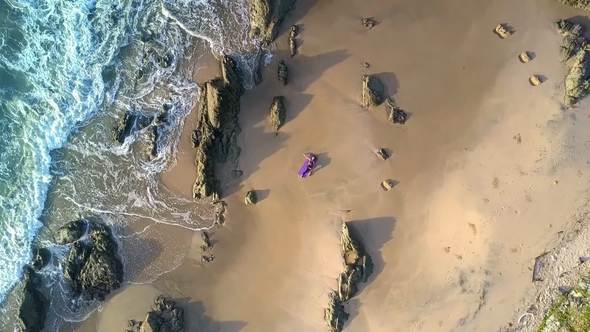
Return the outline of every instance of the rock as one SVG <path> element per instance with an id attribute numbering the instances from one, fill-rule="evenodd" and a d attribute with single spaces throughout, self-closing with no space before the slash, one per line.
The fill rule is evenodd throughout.
<path id="1" fill-rule="evenodd" d="M 324 320 L 328 327 L 328 332 L 338 332 L 342 331 L 345 323 L 349 318 L 349 314 L 345 310 L 342 302 L 334 291 L 329 294 L 329 300 L 328 307 L 324 309 Z"/>
<path id="2" fill-rule="evenodd" d="M 22 301 L 19 308 L 20 331 L 31 332 L 35 332 L 42 331 L 45 325 L 45 322 L 50 303 L 49 299 L 44 294 L 42 290 L 44 287 L 43 282 L 40 275 L 28 267 L 25 271 L 23 283 L 24 284 Z"/>
<path id="3" fill-rule="evenodd" d="M 499 24 L 495 27 L 494 31 L 500 38 L 504 39 L 508 37 L 513 34 L 513 32 L 511 28 L 506 24 Z"/>
<path id="4" fill-rule="evenodd" d="M 202 231 L 201 233 L 202 245 L 202 249 L 204 250 L 208 250 L 212 248 L 212 244 L 208 233 L 206 231 Z"/>
<path id="5" fill-rule="evenodd" d="M 366 17 L 361 19 L 361 25 L 366 28 L 369 29 L 373 29 L 377 24 L 377 22 L 371 17 Z"/>
<path id="6" fill-rule="evenodd" d="M 560 0 L 561 3 L 572 7 L 586 10 L 590 11 L 590 1 L 588 0 Z"/>
<path id="7" fill-rule="evenodd" d="M 143 321 L 129 320 L 128 325 L 127 332 L 179 332 L 184 331 L 184 312 L 182 308 L 178 307 L 174 301 L 161 295 L 155 299 L 152 309 Z"/>
<path id="8" fill-rule="evenodd" d="M 292 57 L 296 55 L 297 53 L 297 42 L 296 38 L 298 33 L 298 27 L 297 25 L 293 25 L 290 29 L 289 40 L 289 44 L 290 56 Z"/>
<path id="9" fill-rule="evenodd" d="M 588 41 L 584 36 L 584 28 L 580 25 L 567 20 L 561 20 L 555 23 L 563 37 L 561 48 L 562 61 L 568 66 L 568 72 L 565 79 L 565 104 L 569 106 L 573 105 L 586 96 L 590 91 L 590 47 Z"/>
<path id="10" fill-rule="evenodd" d="M 278 32 L 279 27 L 287 13 L 292 9 L 295 3 L 295 0 L 249 0 L 250 33 L 250 37 L 260 39 L 263 43 L 267 45 L 275 39 Z"/>
<path id="11" fill-rule="evenodd" d="M 196 148 L 199 144 L 199 138 L 198 134 L 199 134 L 198 130 L 193 130 L 192 134 L 191 135 L 191 140 L 193 148 Z"/>
<path id="12" fill-rule="evenodd" d="M 229 159 L 236 160 L 240 151 L 237 145 L 237 136 L 239 132 L 238 115 L 240 107 L 240 98 L 243 92 L 242 81 L 235 61 L 226 55 L 220 59 L 222 77 L 208 81 L 201 88 L 199 99 L 197 127 L 193 133 L 193 142 L 195 149 L 196 178 L 193 187 L 193 198 L 206 198 L 218 192 L 218 181 L 215 174 L 215 168 L 216 162 L 221 163 L 225 162 Z"/>
<path id="13" fill-rule="evenodd" d="M 529 52 L 525 51 L 519 54 L 519 60 L 523 63 L 527 63 L 531 61 L 532 59 L 531 54 Z"/>
<path id="14" fill-rule="evenodd" d="M 54 233 L 54 239 L 56 243 L 62 245 L 71 243 L 79 239 L 86 234 L 87 230 L 88 224 L 86 219 L 77 219 L 79 220 L 72 221 L 61 227 Z"/>
<path id="15" fill-rule="evenodd" d="M 281 60 L 278 65 L 278 79 L 283 85 L 287 85 L 288 81 L 288 68 L 284 61 L 282 60 Z"/>
<path id="16" fill-rule="evenodd" d="M 357 236 L 353 233 L 347 223 L 343 223 L 341 238 L 341 251 L 346 270 L 340 274 L 338 281 L 338 293 L 339 299 L 343 302 L 347 301 L 355 295 L 357 291 L 357 285 L 361 282 L 366 282 L 369 276 L 372 272 L 372 263 L 371 259 L 364 251 L 359 241 Z"/>
<path id="17" fill-rule="evenodd" d="M 383 161 L 387 160 L 390 156 L 387 150 L 383 148 L 380 148 L 375 151 L 376 155 L 382 159 Z"/>
<path id="18" fill-rule="evenodd" d="M 215 256 L 214 255 L 209 253 L 210 254 L 205 254 L 201 256 L 201 262 L 204 263 L 208 263 L 212 262 L 215 258 Z"/>
<path id="19" fill-rule="evenodd" d="M 542 274 L 542 270 L 544 266 L 547 253 L 543 253 L 535 258 L 534 268 L 533 269 L 532 280 L 533 282 L 538 281 L 543 281 Z"/>
<path id="20" fill-rule="evenodd" d="M 131 135 L 135 132 L 147 127 L 152 122 L 152 118 L 139 114 L 129 111 L 127 111 L 119 121 L 119 124 L 114 128 L 113 139 L 119 143 L 123 144 L 126 138 Z"/>
<path id="21" fill-rule="evenodd" d="M 531 75 L 529 79 L 529 83 L 533 86 L 539 86 L 543 81 L 542 77 L 538 75 Z M 567 83 L 566 81 L 566 85 L 567 87 Z"/>
<path id="22" fill-rule="evenodd" d="M 99 221 L 86 219 L 84 221 L 86 225 L 87 234 L 83 237 L 77 239 L 72 245 L 64 263 L 64 278 L 70 282 L 73 292 L 76 296 L 80 295 L 85 298 L 102 300 L 112 291 L 119 287 L 123 279 L 123 266 L 117 252 L 117 245 L 109 227 Z M 75 225 L 80 223 L 78 220 L 71 223 Z"/>
<path id="23" fill-rule="evenodd" d="M 247 192 L 245 196 L 244 202 L 246 206 L 250 206 L 256 204 L 257 202 L 257 195 L 255 191 L 253 190 L 251 190 Z"/>
<path id="24" fill-rule="evenodd" d="M 381 184 L 382 188 L 386 191 L 392 190 L 395 185 L 396 184 L 394 180 L 388 179 L 386 180 L 384 180 Z"/>
<path id="25" fill-rule="evenodd" d="M 35 271 L 38 271 L 42 269 L 48 264 L 51 259 L 52 255 L 50 250 L 46 248 L 36 248 L 33 253 L 33 260 L 32 265 Z"/>
<path id="26" fill-rule="evenodd" d="M 367 69 L 370 68 L 370 64 L 367 62 L 363 62 L 362 64 L 363 68 Z"/>
<path id="27" fill-rule="evenodd" d="M 388 120 L 395 124 L 405 124 L 408 118 L 409 118 L 409 114 L 407 113 L 396 105 L 395 101 L 390 97 L 389 96 L 386 100 L 386 105 L 388 112 Z"/>
<path id="28" fill-rule="evenodd" d="M 384 87 L 382 83 L 376 76 L 372 75 L 364 75 L 362 78 L 362 89 L 361 104 L 364 108 L 368 108 L 371 106 L 377 106 L 383 103 L 384 99 L 385 99 L 384 95 L 385 91 Z"/>
<path id="29" fill-rule="evenodd" d="M 286 119 L 286 111 L 284 101 L 284 96 L 277 96 L 273 98 L 270 110 L 270 122 L 273 129 L 277 132 L 283 125 Z"/>
<path id="30" fill-rule="evenodd" d="M 214 223 L 218 225 L 223 225 L 225 220 L 226 207 L 226 203 L 223 201 L 216 201 L 218 202 L 214 202 Z"/>

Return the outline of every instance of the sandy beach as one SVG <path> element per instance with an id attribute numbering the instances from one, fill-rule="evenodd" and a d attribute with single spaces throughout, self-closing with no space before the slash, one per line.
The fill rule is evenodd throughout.
<path id="1" fill-rule="evenodd" d="M 229 207 L 226 223 L 212 233 L 214 262 L 201 263 L 201 234 L 187 231 L 169 241 L 180 241 L 182 264 L 149 284 L 128 286 L 115 294 L 90 318 L 75 329 L 82 331 L 123 331 L 129 318 L 142 319 L 154 295 L 165 294 L 177 299 L 186 312 L 186 331 L 324 331 L 323 309 L 342 269 L 339 248 L 341 222 L 351 222 L 376 266 L 372 275 L 346 307 L 351 316 L 344 331 L 463 331 L 532 330 L 535 326 L 515 323 L 544 286 L 530 282 L 535 257 L 563 242 L 559 232 L 585 221 L 590 174 L 589 133 L 584 128 L 590 124 L 587 101 L 572 109 L 562 107 L 564 67 L 559 54 L 560 36 L 553 25 L 556 20 L 581 15 L 550 0 L 492 1 L 330 0 L 322 1 L 300 0 L 282 27 L 262 83 L 244 94 L 241 100 L 239 168 L 243 177 L 223 180 L 222 195 Z M 189 137 L 197 119 L 194 111 L 186 120 L 176 166 L 162 177 L 164 186 L 190 199 L 194 174 L 194 154 Z M 384 83 L 388 94 L 411 116 L 405 126 L 389 123 L 384 105 L 366 110 L 360 106 L 361 76 L 375 73 Z M 276 136 L 267 119 L 272 97 L 281 95 L 286 98 L 287 120 Z M 319 156 L 319 167 L 311 177 L 301 180 L 296 173 L 306 151 Z M 292 58 L 288 54 L 288 27 L 294 23 L 300 25 L 299 54 Z M 277 82 L 277 62 L 283 58 L 289 67 L 289 85 L 283 86 Z M 509 23 L 516 32 L 504 41 L 491 32 L 498 23 Z M 242 199 L 248 190 L 257 190 L 260 203 L 245 207 Z M 209 68 L 199 73 L 199 82 L 217 75 L 213 59 Z M 378 148 L 390 149 L 392 157 L 383 162 L 373 153 Z M 517 54 L 527 50 L 535 54 L 531 63 L 521 64 Z M 370 30 L 360 25 L 361 17 L 374 17 L 378 24 Z M 527 80 L 533 74 L 543 75 L 547 81 L 535 88 Z M 388 193 L 379 186 L 384 179 L 393 179 L 398 184 Z M 581 241 L 576 252 L 589 254 L 590 250 Z"/>

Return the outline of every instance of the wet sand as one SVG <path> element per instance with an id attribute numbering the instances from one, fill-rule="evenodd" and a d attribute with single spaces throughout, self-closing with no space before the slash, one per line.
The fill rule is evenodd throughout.
<path id="1" fill-rule="evenodd" d="M 538 289 L 530 280 L 534 257 L 556 245 L 559 231 L 567 228 L 586 207 L 586 194 L 590 172 L 587 127 L 589 120 L 587 102 L 574 109 L 562 110 L 564 68 L 559 57 L 560 38 L 552 24 L 557 19 L 580 15 L 549 0 L 451 1 L 300 1 L 282 30 L 295 22 L 301 26 L 299 54 L 292 59 L 287 56 L 287 34 L 283 32 L 275 46 L 276 52 L 262 83 L 242 97 L 239 167 L 245 172 L 240 181 L 228 181 L 222 190 L 230 209 L 227 223 L 213 234 L 215 262 L 204 265 L 200 262 L 200 234 L 195 234 L 181 266 L 151 283 L 160 292 L 180 299 L 187 311 L 187 330 L 224 331 L 324 331 L 323 310 L 340 271 L 339 233 L 341 221 L 352 221 L 375 264 L 374 274 L 347 306 L 351 316 L 345 331 L 494 331 L 506 326 L 528 305 Z M 388 123 L 384 105 L 366 111 L 359 106 L 361 76 L 366 73 L 377 74 L 400 107 L 412 114 L 405 126 Z M 163 178 L 167 187 L 190 197 L 192 161 L 189 118 L 186 124 L 176 167 Z M 146 293 L 131 286 L 112 298 L 102 311 L 85 324 L 87 328 L 121 320 L 109 314 L 125 296 L 134 298 Z M 267 119 L 272 98 L 278 94 L 286 97 L 287 123 L 275 136 Z M 312 177 L 302 180 L 296 176 L 304 151 L 318 153 L 320 167 Z M 276 63 L 283 58 L 289 66 L 290 84 L 284 87 L 276 81 Z M 517 32 L 504 41 L 491 32 L 497 23 L 509 23 Z M 245 208 L 242 196 L 252 188 L 259 193 L 260 203 Z M 391 150 L 393 156 L 387 161 L 378 160 L 373 151 L 380 146 Z M 548 80 L 535 89 L 527 81 L 531 74 L 543 74 Z M 379 23 L 370 31 L 360 25 L 361 16 L 373 16 Z M 519 63 L 518 53 L 527 50 L 535 53 L 532 63 Z M 394 189 L 384 193 L 379 184 L 388 177 L 398 182 Z"/>

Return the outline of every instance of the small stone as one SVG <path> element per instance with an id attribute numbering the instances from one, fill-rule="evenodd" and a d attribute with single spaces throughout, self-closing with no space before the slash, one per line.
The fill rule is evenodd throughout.
<path id="1" fill-rule="evenodd" d="M 363 68 L 367 69 L 370 68 L 370 64 L 367 62 L 363 62 L 362 64 Z"/>
<path id="2" fill-rule="evenodd" d="M 519 60 L 523 63 L 527 63 L 531 61 L 532 59 L 531 54 L 529 52 L 525 51 L 519 54 Z"/>
<path id="3" fill-rule="evenodd" d="M 387 150 L 383 148 L 377 149 L 375 153 L 383 160 L 387 160 L 390 156 Z"/>
<path id="4" fill-rule="evenodd" d="M 539 86 L 543 81 L 541 77 L 542 76 L 536 75 L 532 75 L 529 79 L 529 83 L 533 86 Z"/>
<path id="5" fill-rule="evenodd" d="M 377 24 L 377 22 L 371 17 L 364 17 L 366 18 L 362 18 L 361 21 L 362 26 L 363 26 L 368 29 L 373 29 Z"/>
<path id="6" fill-rule="evenodd" d="M 513 33 L 509 27 L 505 24 L 499 24 L 495 27 L 494 31 L 500 38 L 504 39 L 508 37 Z"/>
<path id="7" fill-rule="evenodd" d="M 257 196 L 255 191 L 253 190 L 251 190 L 246 193 L 244 201 L 246 206 L 250 206 L 256 204 L 257 202 Z"/>
<path id="8" fill-rule="evenodd" d="M 381 184 L 382 188 L 386 191 L 390 191 L 396 184 L 396 182 L 395 181 L 391 179 L 386 179 L 388 180 L 384 180 Z"/>

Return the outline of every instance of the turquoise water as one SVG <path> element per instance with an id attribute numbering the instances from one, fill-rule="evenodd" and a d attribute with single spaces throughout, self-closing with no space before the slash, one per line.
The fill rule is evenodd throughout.
<path id="1" fill-rule="evenodd" d="M 22 268 L 30 259 L 31 245 L 44 223 L 63 224 L 79 215 L 102 214 L 112 222 L 122 222 L 134 218 L 180 224 L 184 227 L 199 228 L 198 211 L 191 211 L 186 202 L 174 197 L 160 188 L 155 180 L 159 174 L 171 165 L 183 120 L 194 104 L 199 90 L 192 77 L 198 58 L 209 48 L 236 56 L 253 53 L 254 43 L 247 40 L 247 20 L 244 2 L 240 0 L 180 0 L 176 1 L 94 0 L 0 0 L 0 301 L 20 278 Z M 120 146 L 111 141 L 111 128 L 125 111 L 135 111 L 148 115 L 158 114 L 164 108 L 169 109 L 170 119 L 162 141 L 159 155 L 153 160 L 144 159 L 133 144 L 142 137 L 140 132 Z M 246 74 L 253 57 L 238 56 Z"/>

